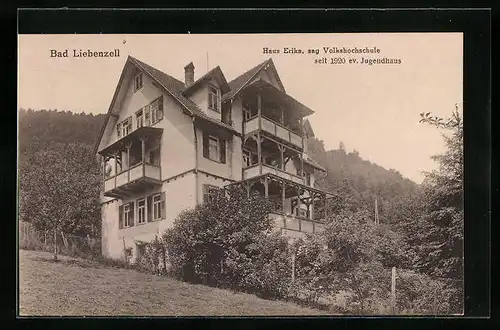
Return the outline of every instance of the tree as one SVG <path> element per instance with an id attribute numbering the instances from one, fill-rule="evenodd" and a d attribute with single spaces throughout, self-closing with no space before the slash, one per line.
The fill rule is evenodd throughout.
<path id="1" fill-rule="evenodd" d="M 23 220 L 31 222 L 40 230 L 49 230 L 53 232 L 55 242 L 54 249 L 54 259 L 57 260 L 57 235 L 61 230 L 79 234 L 90 233 L 92 227 L 99 227 L 99 207 L 100 177 L 99 168 L 94 160 L 92 147 L 84 144 L 65 144 L 57 143 L 50 145 L 46 145 L 42 148 L 37 148 L 32 145 L 33 153 L 25 154 L 20 160 L 19 170 L 20 184 L 20 215 Z"/>
<path id="2" fill-rule="evenodd" d="M 343 142 L 344 141 L 340 141 L 339 145 L 339 149 L 341 152 L 345 154 L 346 152 L 345 146 Z"/>
<path id="3" fill-rule="evenodd" d="M 407 223 L 406 228 L 409 239 L 409 244 L 415 246 L 416 258 L 416 269 L 431 276 L 442 277 L 449 280 L 451 286 L 455 288 L 456 294 L 451 305 L 455 308 L 454 312 L 461 312 L 463 305 L 463 123 L 457 105 L 450 118 L 441 118 L 422 113 L 420 122 L 432 125 L 440 130 L 445 142 L 446 149 L 444 153 L 431 157 L 440 164 L 437 170 L 426 173 L 426 179 L 423 185 L 423 198 L 424 206 L 423 215 Z"/>

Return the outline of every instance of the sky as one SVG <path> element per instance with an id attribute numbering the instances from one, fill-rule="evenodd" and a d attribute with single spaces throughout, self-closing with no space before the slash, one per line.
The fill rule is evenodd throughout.
<path id="1" fill-rule="evenodd" d="M 337 149 L 342 140 L 348 153 L 356 148 L 362 158 L 389 169 L 394 169 L 419 184 L 424 178 L 422 171 L 436 170 L 437 164 L 429 158 L 444 151 L 443 138 L 437 129 L 419 122 L 421 111 L 444 117 L 450 116 L 457 103 L 462 110 L 463 84 L 463 33 L 345 33 L 341 34 L 300 34 L 196 35 L 192 34 L 174 35 L 19 35 L 18 70 L 18 108 L 69 110 L 78 113 L 83 112 L 97 114 L 107 112 L 122 69 L 128 54 L 183 81 L 185 65 L 192 61 L 195 67 L 195 80 L 211 69 L 220 66 L 228 82 L 271 56 L 287 93 L 316 112 L 308 117 L 317 138 L 323 141 L 326 149 Z M 118 48 L 120 57 L 104 58 L 72 57 L 73 50 L 110 51 Z M 325 54 L 324 47 L 371 49 L 377 47 L 381 52 L 366 54 Z M 362 58 L 401 59 L 401 64 L 361 64 Z M 67 58 L 51 57 L 51 50 L 63 51 L 67 49 L 69 54 Z M 305 53 L 284 53 L 284 47 L 300 49 Z M 278 49 L 281 53 L 265 54 L 263 48 Z M 314 63 L 326 56 L 328 64 Z M 330 64 L 331 58 L 341 58 L 337 64 Z M 319 54 L 308 53 L 308 49 L 319 50 Z M 349 63 L 349 59 L 355 59 L 357 63 Z"/>

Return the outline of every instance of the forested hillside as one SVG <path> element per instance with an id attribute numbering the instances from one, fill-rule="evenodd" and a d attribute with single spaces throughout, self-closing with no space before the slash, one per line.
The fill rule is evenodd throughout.
<path id="1" fill-rule="evenodd" d="M 325 230 L 291 247 L 278 235 L 271 236 L 263 235 L 265 229 L 271 226 L 266 200 L 246 199 L 244 193 L 227 199 L 225 193 L 180 215 L 172 228 L 147 246 L 152 260 L 160 255 L 158 250 L 173 256 L 174 273 L 183 274 L 183 279 L 282 298 L 295 291 L 312 303 L 317 303 L 318 298 L 349 292 L 348 304 L 354 313 L 372 313 L 379 308 L 418 314 L 461 314 L 463 309 L 463 122 L 457 107 L 449 118 L 439 118 L 423 112 L 419 121 L 442 132 L 446 147 L 444 153 L 431 157 L 439 166 L 437 170 L 425 174 L 426 180 L 419 186 L 394 170 L 389 170 L 365 160 L 355 151 L 347 153 L 342 143 L 337 150 L 325 150 L 323 142 L 314 138 L 308 141 L 309 155 L 327 169 L 327 173 L 317 180 L 317 186 L 333 193 L 334 201 L 328 204 L 330 211 L 324 218 Z M 105 115 L 74 114 L 70 112 L 19 110 L 19 177 L 20 219 L 31 222 L 40 229 L 55 235 L 62 231 L 78 235 L 90 234 L 100 238 L 100 213 L 99 196 L 102 174 L 93 154 L 93 147 Z M 397 302 L 390 300 L 391 267 L 398 268 Z M 292 256 L 296 258 L 293 281 L 290 274 Z M 380 223 L 374 222 L 376 201 Z"/>
<path id="2" fill-rule="evenodd" d="M 317 183 L 320 188 L 336 193 L 337 203 L 333 203 L 334 211 L 339 211 L 340 208 L 354 210 L 365 209 L 374 212 L 376 198 L 381 223 L 393 223 L 398 221 L 391 211 L 391 203 L 417 191 L 419 187 L 416 183 L 404 177 L 397 171 L 393 169 L 388 170 L 376 164 L 363 159 L 356 150 L 347 153 L 342 142 L 337 150 L 325 150 L 323 141 L 313 138 L 308 141 L 309 155 L 319 163 L 327 170 L 327 174 L 320 178 Z"/>
<path id="3" fill-rule="evenodd" d="M 347 153 L 342 143 L 337 150 L 325 150 L 323 141 L 313 138 L 308 141 L 310 156 L 328 170 L 328 174 L 318 180 L 318 187 L 337 193 L 337 202 L 331 205 L 335 208 L 349 208 L 354 210 L 364 208 L 374 213 L 374 202 L 377 197 L 380 222 L 385 223 L 397 222 L 391 211 L 391 201 L 402 198 L 418 189 L 418 185 L 408 179 L 402 177 L 400 173 L 394 170 L 389 170 L 365 160 L 355 151 Z M 42 147 L 47 148 L 58 143 L 79 143 L 92 147 L 98 136 L 105 117 L 104 113 L 97 115 L 83 113 L 77 114 L 69 111 L 20 109 L 19 114 L 19 152 L 21 158 L 31 155 Z"/>
<path id="4" fill-rule="evenodd" d="M 19 112 L 19 153 L 23 154 L 29 146 L 36 142 L 45 143 L 81 143 L 89 145 L 93 145 L 97 138 L 105 117 L 105 114 L 96 115 L 83 113 L 77 114 L 69 111 L 47 110 L 43 110 L 35 111 L 31 109 L 21 109 Z"/>

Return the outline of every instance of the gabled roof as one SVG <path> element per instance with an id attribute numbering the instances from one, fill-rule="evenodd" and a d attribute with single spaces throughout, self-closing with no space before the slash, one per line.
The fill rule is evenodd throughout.
<path id="1" fill-rule="evenodd" d="M 191 116 L 195 116 L 208 121 L 235 132 L 237 131 L 231 126 L 211 118 L 207 115 L 192 101 L 183 95 L 183 93 L 186 88 L 184 83 L 177 79 L 131 56 L 128 57 L 121 74 L 110 105 L 94 149 L 94 154 L 97 154 L 98 149 L 108 123 L 111 116 L 113 115 L 112 112 L 120 90 L 120 87 L 123 81 L 127 67 L 133 65 L 144 73 L 148 75 L 157 83 L 180 104 L 185 112 Z"/>
<path id="2" fill-rule="evenodd" d="M 184 90 L 183 94 L 186 96 L 190 94 L 193 91 L 203 82 L 210 79 L 210 78 L 214 78 L 218 83 L 222 93 L 224 94 L 229 92 L 230 91 L 230 87 L 226 80 L 226 79 L 219 66 L 218 66 L 211 70 L 201 77 L 191 85 Z"/>
<path id="3" fill-rule="evenodd" d="M 270 67 L 274 72 L 279 84 L 281 88 L 285 91 L 284 87 L 280 79 L 273 61 L 270 58 L 252 68 L 231 81 L 229 83 L 230 91 L 222 96 L 222 102 L 232 99 L 258 75 L 261 71 L 267 67 Z"/>

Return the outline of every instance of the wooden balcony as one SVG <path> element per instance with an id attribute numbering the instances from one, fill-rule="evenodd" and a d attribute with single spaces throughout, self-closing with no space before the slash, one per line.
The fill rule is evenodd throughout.
<path id="1" fill-rule="evenodd" d="M 294 132 L 290 129 L 278 123 L 263 116 L 256 116 L 245 122 L 244 123 L 244 134 L 248 134 L 259 130 L 279 139 L 279 140 L 292 145 L 301 149 L 303 148 L 302 140 L 302 136 Z"/>
<path id="2" fill-rule="evenodd" d="M 284 214 L 276 212 L 269 213 L 269 217 L 275 224 L 275 228 L 280 230 L 284 235 L 291 237 L 303 237 L 305 233 L 315 233 L 320 232 L 324 230 L 324 224 L 313 220 L 302 217 L 299 217 L 287 214 Z"/>
<path id="3" fill-rule="evenodd" d="M 161 170 L 160 166 L 149 164 L 145 164 L 141 162 L 111 177 L 105 179 L 104 184 L 104 196 L 122 199 L 127 197 L 136 195 L 151 189 L 151 188 L 161 186 L 162 183 L 161 178 Z"/>
<path id="4" fill-rule="evenodd" d="M 265 164 L 257 164 L 243 169 L 243 180 L 244 180 L 259 176 L 266 174 L 273 174 L 287 180 L 300 184 L 305 184 L 305 180 L 304 178 L 288 172 L 275 167 L 270 166 Z"/>

